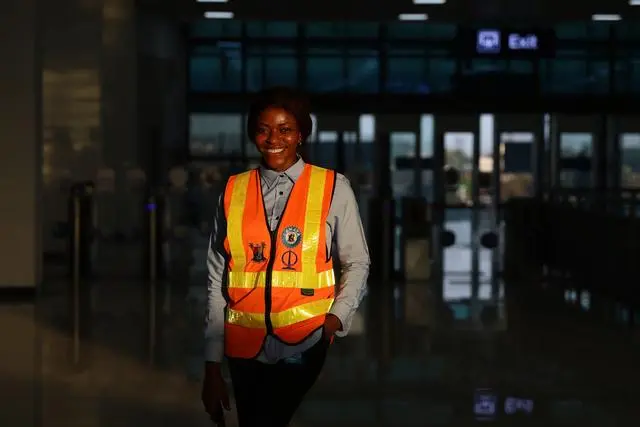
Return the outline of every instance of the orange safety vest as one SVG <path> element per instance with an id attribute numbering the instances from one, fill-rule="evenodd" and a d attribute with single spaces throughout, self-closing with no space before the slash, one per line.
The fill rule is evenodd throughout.
<path id="1" fill-rule="evenodd" d="M 228 256 L 228 302 L 225 324 L 225 352 L 228 357 L 253 358 L 259 354 L 266 336 L 270 334 L 288 344 L 300 343 L 323 325 L 325 317 L 334 302 L 335 278 L 331 255 L 327 251 L 325 226 L 333 195 L 336 172 L 307 164 L 292 190 L 277 228 L 274 232 L 270 232 L 263 200 L 259 171 L 255 169 L 233 176 L 228 180 L 224 196 L 224 206 L 227 223 L 227 236 L 224 243 Z"/>

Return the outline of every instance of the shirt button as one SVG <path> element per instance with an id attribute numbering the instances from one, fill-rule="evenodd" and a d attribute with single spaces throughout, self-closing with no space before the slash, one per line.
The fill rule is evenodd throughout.
<path id="1" fill-rule="evenodd" d="M 275 218 L 276 220 L 279 219 L 279 216 L 276 216 Z"/>
<path id="2" fill-rule="evenodd" d="M 280 177 L 285 177 L 285 175 L 283 174 L 281 174 Z"/>
<path id="3" fill-rule="evenodd" d="M 281 191 L 280 190 L 279 195 L 283 195 L 283 192 Z"/>

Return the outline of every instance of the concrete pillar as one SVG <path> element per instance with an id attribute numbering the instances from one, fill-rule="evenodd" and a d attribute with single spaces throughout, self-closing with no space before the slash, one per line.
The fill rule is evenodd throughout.
<path id="1" fill-rule="evenodd" d="M 137 112 L 138 95 L 137 90 L 137 41 L 135 0 L 103 0 L 102 33 L 102 59 L 101 64 L 102 86 L 102 127 L 103 145 L 102 150 L 105 166 L 119 170 L 124 170 L 140 166 L 138 161 Z"/>
<path id="2" fill-rule="evenodd" d="M 41 231 L 39 214 L 41 210 L 40 194 L 42 149 L 40 120 L 41 98 L 40 61 L 37 25 L 37 0 L 6 0 L 3 4 L 3 11 L 0 15 L 0 55 L 2 62 L 0 69 L 0 293 L 0 375 L 0 395 L 2 399 L 0 406 L 0 425 L 34 427 L 38 416 L 37 394 L 36 341 L 33 303 L 19 306 L 13 304 L 13 298 L 9 299 L 10 305 L 1 300 L 10 293 L 35 291 L 41 279 Z"/>
<path id="3" fill-rule="evenodd" d="M 35 289 L 41 280 L 41 231 L 39 215 L 41 211 L 41 161 L 42 155 L 40 111 L 41 107 L 41 71 L 37 27 L 36 6 L 37 0 L 9 0 L 0 16 L 0 55 L 2 62 L 0 69 L 0 101 L 2 105 L 0 117 L 0 288 Z"/>
<path id="4" fill-rule="evenodd" d="M 56 2 L 43 2 L 43 60 L 44 204 L 44 252 L 57 255 L 65 252 L 64 239 L 54 238 L 53 231 L 57 223 L 67 221 L 67 197 L 70 184 L 75 181 L 95 180 L 100 170 L 114 170 L 117 194 L 123 194 L 127 185 L 126 172 L 139 166 L 137 128 L 137 52 L 136 9 L 134 0 L 66 0 Z M 128 201 L 118 197 L 116 212 L 123 212 L 130 208 Z M 105 221 L 119 222 L 121 215 L 113 214 L 118 218 L 105 218 Z M 119 224 L 126 229 L 129 224 Z"/>

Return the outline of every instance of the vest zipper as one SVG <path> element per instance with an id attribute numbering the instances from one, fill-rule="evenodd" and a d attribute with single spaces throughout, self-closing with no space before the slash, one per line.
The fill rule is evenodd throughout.
<path id="1" fill-rule="evenodd" d="M 271 246 L 270 247 L 270 255 L 266 270 L 265 285 L 265 324 L 268 336 L 273 333 L 273 328 L 270 316 L 272 305 L 272 272 L 275 261 L 276 251 L 276 243 L 277 227 L 275 231 L 270 231 Z"/>

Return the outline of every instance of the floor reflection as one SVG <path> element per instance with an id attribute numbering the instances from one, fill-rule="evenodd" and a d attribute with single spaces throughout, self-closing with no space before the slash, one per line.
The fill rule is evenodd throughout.
<path id="1" fill-rule="evenodd" d="M 480 280 L 480 298 L 473 302 L 469 294 L 460 292 L 452 301 L 438 302 L 433 283 L 372 285 L 348 338 L 333 346 L 322 377 L 302 408 L 293 427 L 336 426 L 376 426 L 473 425 L 483 421 L 509 425 L 638 425 L 634 397 L 639 374 L 636 367 L 637 349 L 629 336 L 607 329 L 575 315 L 532 304 L 517 296 L 518 284 L 504 285 L 503 302 L 494 305 L 481 289 L 490 284 Z M 49 286 L 50 291 L 39 303 L 39 326 L 42 426 L 210 426 L 199 403 L 199 383 L 203 361 L 201 332 L 205 297 L 201 270 L 192 272 L 193 284 L 187 291 L 177 286 L 170 292 L 171 303 L 162 306 L 155 366 L 149 366 L 146 287 L 138 282 L 92 283 L 91 302 L 93 310 L 87 323 L 89 330 L 82 342 L 82 366 L 70 366 L 69 304 L 65 286 Z M 18 380 L 3 380 L 2 387 L 15 387 Z M 445 289 L 451 295 L 458 285 L 445 282 Z"/>

